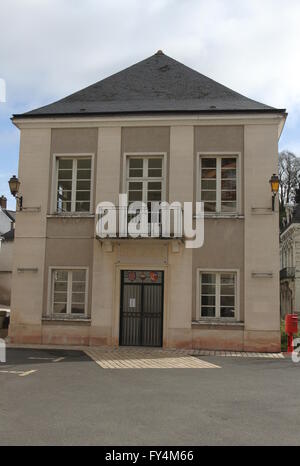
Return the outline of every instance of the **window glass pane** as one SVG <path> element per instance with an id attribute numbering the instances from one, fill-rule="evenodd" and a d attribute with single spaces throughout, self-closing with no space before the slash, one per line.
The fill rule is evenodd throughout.
<path id="1" fill-rule="evenodd" d="M 148 159 L 148 169 L 157 168 L 162 168 L 162 158 L 155 158 L 151 159 Z"/>
<path id="2" fill-rule="evenodd" d="M 215 201 L 216 199 L 216 191 L 207 191 L 203 190 L 202 193 L 202 201 Z"/>
<path id="3" fill-rule="evenodd" d="M 67 289 L 67 282 L 62 282 L 56 281 L 54 284 L 54 291 L 60 292 L 65 291 L 66 293 Z"/>
<path id="4" fill-rule="evenodd" d="M 54 295 L 54 302 L 59 303 L 66 303 L 67 301 L 67 293 L 65 292 L 56 292 L 55 290 Z"/>
<path id="5" fill-rule="evenodd" d="M 202 305 L 207 306 L 215 306 L 215 296 L 213 295 L 202 295 L 201 302 Z"/>
<path id="6" fill-rule="evenodd" d="M 233 308 L 227 307 L 221 307 L 220 314 L 221 317 L 233 318 L 235 316 L 235 312 Z"/>
<path id="7" fill-rule="evenodd" d="M 71 191 L 65 190 L 59 184 L 58 191 L 58 196 L 57 194 L 58 200 L 59 201 L 71 201 L 72 193 Z"/>
<path id="8" fill-rule="evenodd" d="M 216 169 L 212 168 L 213 169 L 206 169 L 202 168 L 202 178 L 205 179 L 215 179 L 216 177 Z"/>
<path id="9" fill-rule="evenodd" d="M 59 163 L 59 169 L 72 169 L 73 161 L 73 159 L 58 159 Z"/>
<path id="10" fill-rule="evenodd" d="M 91 176 L 91 170 L 77 170 L 77 179 L 79 180 L 83 179 L 86 180 L 90 180 Z"/>
<path id="11" fill-rule="evenodd" d="M 71 170 L 58 170 L 58 179 L 61 180 L 61 179 L 66 180 L 70 180 L 72 179 L 72 175 L 73 171 Z"/>
<path id="12" fill-rule="evenodd" d="M 216 188 L 216 180 L 212 179 L 203 179 L 201 182 L 201 186 L 202 190 L 215 190 Z"/>
<path id="13" fill-rule="evenodd" d="M 72 296 L 72 304 L 77 303 L 84 303 L 85 301 L 85 293 L 76 292 L 74 293 L 73 291 Z"/>
<path id="14" fill-rule="evenodd" d="M 143 177 L 143 159 L 133 158 L 131 159 L 129 159 L 129 176 L 132 177 Z"/>
<path id="15" fill-rule="evenodd" d="M 201 164 L 202 168 L 215 168 L 216 166 L 216 158 L 201 158 Z"/>
<path id="16" fill-rule="evenodd" d="M 89 201 L 90 199 L 90 191 L 77 191 L 76 196 L 76 201 Z"/>
<path id="17" fill-rule="evenodd" d="M 78 201 L 76 204 L 75 208 L 76 212 L 89 212 L 90 210 L 90 202 L 86 202 Z"/>
<path id="18" fill-rule="evenodd" d="M 236 177 L 236 170 L 230 170 L 232 169 L 224 170 L 222 168 L 222 179 L 235 179 Z"/>
<path id="19" fill-rule="evenodd" d="M 214 295 L 215 293 L 215 285 L 207 285 L 202 283 L 202 294 L 211 295 L 211 294 Z"/>
<path id="20" fill-rule="evenodd" d="M 90 169 L 91 167 L 91 158 L 86 158 L 84 159 L 78 159 L 77 162 L 77 169 Z"/>
<path id="21" fill-rule="evenodd" d="M 235 293 L 235 287 L 232 285 L 221 285 L 221 295 L 234 295 Z"/>
<path id="22" fill-rule="evenodd" d="M 55 281 L 67 281 L 68 279 L 68 272 L 64 270 L 56 270 L 54 273 L 54 277 Z"/>
<path id="23" fill-rule="evenodd" d="M 71 191 L 72 189 L 72 181 L 70 180 L 58 180 L 58 191 L 59 193 L 63 191 Z"/>
<path id="24" fill-rule="evenodd" d="M 233 296 L 221 296 L 220 299 L 220 305 L 223 306 L 230 306 L 234 307 L 235 303 L 235 297 Z"/>
<path id="25" fill-rule="evenodd" d="M 162 196 L 161 195 L 161 191 L 151 191 L 149 192 L 148 193 L 148 201 L 157 201 L 157 202 L 161 201 Z"/>
<path id="26" fill-rule="evenodd" d="M 202 307 L 201 310 L 201 316 L 204 317 L 215 317 L 215 308 L 213 307 Z"/>
<path id="27" fill-rule="evenodd" d="M 130 191 L 128 194 L 128 198 L 129 202 L 142 201 L 142 197 L 143 195 L 142 191 Z"/>
<path id="28" fill-rule="evenodd" d="M 76 292 L 85 292 L 85 281 L 73 281 L 72 285 L 72 289 L 73 293 Z"/>
<path id="29" fill-rule="evenodd" d="M 235 274 L 233 273 L 222 273 L 221 276 L 221 284 L 228 285 L 236 284 L 235 283 Z"/>
<path id="30" fill-rule="evenodd" d="M 130 182 L 129 185 L 129 189 L 130 191 L 135 190 L 137 190 L 142 191 L 143 185 L 143 183 L 141 182 Z"/>
<path id="31" fill-rule="evenodd" d="M 236 167 L 236 158 L 222 158 L 221 163 L 222 169 L 235 169 Z"/>
<path id="32" fill-rule="evenodd" d="M 86 278 L 86 271 L 84 270 L 73 270 L 72 275 L 72 282 L 81 281 L 81 282 L 85 282 Z"/>
<path id="33" fill-rule="evenodd" d="M 71 202 L 59 201 L 57 204 L 57 211 L 60 212 L 71 212 Z"/>
<path id="34" fill-rule="evenodd" d="M 157 178 L 161 178 L 162 176 L 162 170 L 160 169 L 149 169 L 148 172 L 148 177 Z"/>
<path id="35" fill-rule="evenodd" d="M 78 180 L 77 183 L 77 190 L 90 190 L 90 180 L 84 181 Z"/>
<path id="36" fill-rule="evenodd" d="M 148 182 L 148 190 L 161 190 L 161 187 L 162 183 L 160 182 Z"/>
<path id="37" fill-rule="evenodd" d="M 62 303 L 54 303 L 53 308 L 53 313 L 56 314 L 66 314 L 67 310 L 67 305 Z"/>
<path id="38" fill-rule="evenodd" d="M 222 190 L 236 190 L 236 180 L 232 180 L 222 179 L 221 186 Z"/>
<path id="39" fill-rule="evenodd" d="M 224 201 L 235 201 L 236 199 L 236 191 L 222 191 L 221 196 L 221 200 Z"/>
<path id="40" fill-rule="evenodd" d="M 162 162 L 163 162 L 162 158 L 152 158 L 154 159 L 149 158 L 148 161 L 148 177 L 154 177 L 161 178 L 162 176 Z"/>
<path id="41" fill-rule="evenodd" d="M 132 168 L 143 168 L 143 159 L 141 158 L 133 158 L 129 159 L 129 166 L 130 170 Z"/>
<path id="42" fill-rule="evenodd" d="M 214 202 L 205 202 L 204 205 L 204 212 L 216 212 L 216 203 Z"/>
<path id="43" fill-rule="evenodd" d="M 221 208 L 222 212 L 236 212 L 236 202 L 222 202 Z"/>
<path id="44" fill-rule="evenodd" d="M 82 304 L 78 303 L 73 303 L 71 307 L 71 314 L 84 314 L 85 310 L 85 306 L 82 302 Z"/>
<path id="45" fill-rule="evenodd" d="M 211 273 L 202 273 L 202 285 L 205 284 L 215 284 L 216 282 L 216 275 Z"/>

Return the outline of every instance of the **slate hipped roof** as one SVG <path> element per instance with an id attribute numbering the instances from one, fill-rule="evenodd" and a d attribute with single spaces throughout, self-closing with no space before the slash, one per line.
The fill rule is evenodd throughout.
<path id="1" fill-rule="evenodd" d="M 14 118 L 23 117 L 40 117 L 98 115 L 113 115 L 181 113 L 212 113 L 229 112 L 238 113 L 243 112 L 284 113 L 285 109 L 276 109 L 248 98 L 220 84 L 162 53 L 159 50 L 156 54 L 86 88 L 49 105 L 18 115 L 14 115 Z"/>

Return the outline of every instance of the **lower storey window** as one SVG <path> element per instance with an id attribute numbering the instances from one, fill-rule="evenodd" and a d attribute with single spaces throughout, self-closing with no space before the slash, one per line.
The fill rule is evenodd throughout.
<path id="1" fill-rule="evenodd" d="M 223 318 L 236 318 L 236 273 L 232 272 L 200 272 L 200 317 Z"/>
<path id="2" fill-rule="evenodd" d="M 66 269 L 58 269 L 52 271 L 52 314 L 61 315 L 82 315 L 86 314 L 87 292 L 86 293 L 87 271 L 83 269 L 70 270 Z"/>

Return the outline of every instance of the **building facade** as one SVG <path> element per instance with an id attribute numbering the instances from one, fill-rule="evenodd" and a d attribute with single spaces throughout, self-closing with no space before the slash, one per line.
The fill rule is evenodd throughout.
<path id="1" fill-rule="evenodd" d="M 278 208 L 272 211 L 269 177 L 277 172 L 278 142 L 286 116 L 285 111 L 261 104 L 240 95 L 159 52 L 151 57 L 54 104 L 20 115 L 14 115 L 13 122 L 21 130 L 19 173 L 24 208 L 17 212 L 10 337 L 12 342 L 89 345 L 130 345 L 217 349 L 276 351 L 280 349 Z M 102 238 L 96 234 L 96 205 L 106 200 L 119 206 L 119 193 L 127 193 L 129 201 L 143 201 L 148 205 L 151 201 L 188 202 L 205 201 L 204 245 L 199 248 L 186 248 L 186 238 L 141 238 L 120 237 Z"/>
<path id="2" fill-rule="evenodd" d="M 300 203 L 300 190 L 298 189 L 296 197 L 297 204 L 294 206 L 290 205 L 286 206 L 286 215 L 284 225 L 280 235 L 280 293 L 281 315 L 283 317 L 289 313 L 296 313 L 300 316 Z"/>
<path id="3" fill-rule="evenodd" d="M 13 257 L 14 234 L 15 216 L 15 212 L 7 209 L 7 199 L 2 195 L 0 198 L 0 305 L 10 306 L 11 294 L 12 271 Z"/>

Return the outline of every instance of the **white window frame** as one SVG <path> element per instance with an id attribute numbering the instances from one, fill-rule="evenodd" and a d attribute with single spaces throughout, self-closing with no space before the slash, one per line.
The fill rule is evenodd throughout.
<path id="1" fill-rule="evenodd" d="M 93 213 L 94 197 L 94 163 L 95 153 L 53 153 L 52 176 L 52 181 L 51 212 L 56 215 L 63 216 L 71 216 L 69 215 L 83 216 L 88 215 Z M 61 158 L 67 158 L 76 159 L 91 158 L 91 177 L 90 200 L 90 210 L 87 212 L 79 212 L 75 210 L 71 210 L 70 212 L 58 212 L 57 205 L 57 195 L 58 173 L 58 160 Z M 75 203 L 74 192 L 76 195 L 76 189 L 72 190 L 72 204 Z M 72 185 L 73 185 L 75 166 L 73 163 L 73 168 Z"/>
<path id="2" fill-rule="evenodd" d="M 89 279 L 89 268 L 84 266 L 51 266 L 48 270 L 48 298 L 47 315 L 49 316 L 64 319 L 62 318 L 74 319 L 78 318 L 87 317 L 88 311 L 88 301 Z M 72 295 L 71 297 L 72 290 L 70 286 L 70 278 L 72 275 L 68 273 L 68 288 L 67 292 L 68 296 L 67 301 L 67 313 L 54 313 L 53 310 L 54 284 L 54 272 L 57 270 L 64 270 L 68 272 L 76 271 L 80 270 L 84 270 L 86 273 L 85 299 L 84 306 L 84 313 L 76 313 L 72 314 L 70 311 L 72 303 Z"/>
<path id="3" fill-rule="evenodd" d="M 197 162 L 196 166 L 197 174 L 196 179 L 197 185 L 196 189 L 197 201 L 201 202 L 201 158 L 214 158 L 218 159 L 225 158 L 236 158 L 237 161 L 236 166 L 236 212 L 221 212 L 221 188 L 218 189 L 218 185 L 219 184 L 217 179 L 221 180 L 221 169 L 220 171 L 221 164 L 217 160 L 217 172 L 216 201 L 216 212 L 205 212 L 205 217 L 235 217 L 241 215 L 241 152 L 231 151 L 221 151 L 217 152 L 197 152 Z"/>
<path id="4" fill-rule="evenodd" d="M 167 160 L 167 152 L 125 152 L 123 159 L 123 176 L 122 191 L 128 195 L 129 171 L 129 159 L 134 158 L 140 158 L 144 159 L 143 172 L 145 167 L 146 162 L 150 158 L 162 158 L 162 177 L 158 180 L 162 182 L 162 201 L 166 201 L 166 192 Z M 147 178 L 147 181 L 153 181 L 157 181 L 157 178 L 153 177 Z M 144 182 L 143 183 L 143 202 L 145 202 L 145 195 Z M 135 180 L 133 177 L 132 179 L 133 183 Z M 138 182 L 139 178 L 136 179 Z M 145 181 L 143 176 L 144 181 Z"/>
<path id="5" fill-rule="evenodd" d="M 197 268 L 196 301 L 196 320 L 199 321 L 203 320 L 208 321 L 235 322 L 240 320 L 240 273 L 239 269 L 221 269 L 201 268 Z M 236 275 L 235 286 L 235 317 L 220 317 L 220 303 L 216 302 L 216 317 L 206 316 L 201 316 L 201 274 L 206 273 L 218 274 L 227 273 L 231 273 Z M 219 290 L 216 297 L 220 297 Z M 219 299 L 216 300 L 219 301 Z"/>

